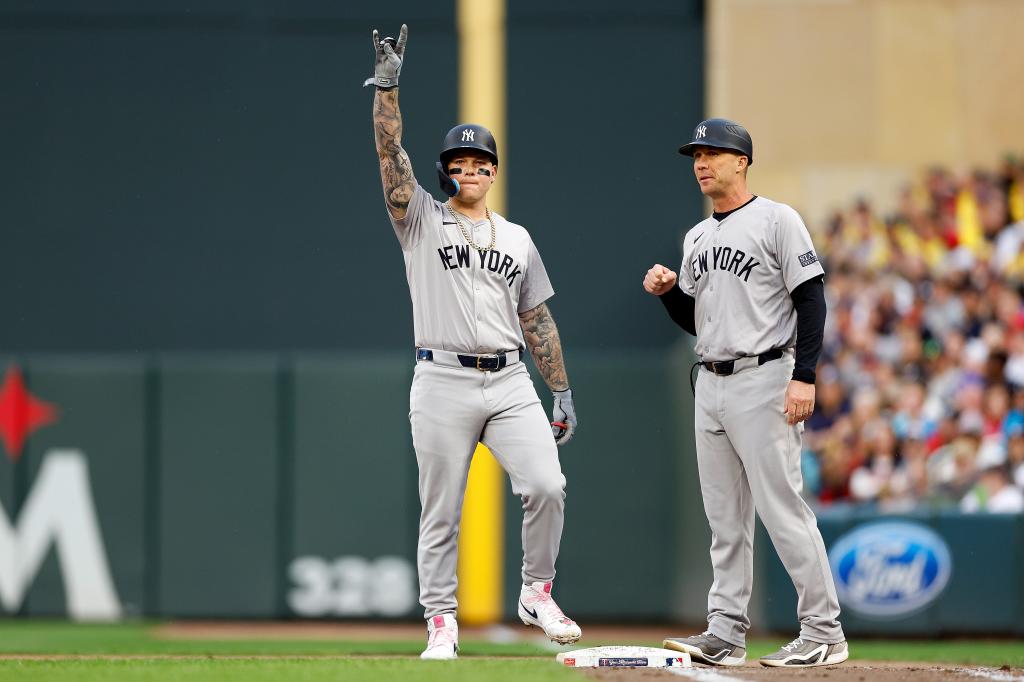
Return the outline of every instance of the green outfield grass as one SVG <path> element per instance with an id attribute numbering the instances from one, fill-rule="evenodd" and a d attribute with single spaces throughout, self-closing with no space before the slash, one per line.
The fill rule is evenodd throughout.
<path id="1" fill-rule="evenodd" d="M 0 661 L 0 678 L 29 682 L 74 680 L 84 682 L 96 682 L 113 680 L 165 682 L 171 680 L 234 682 L 379 682 L 383 680 L 436 680 L 448 682 L 505 682 L 582 680 L 577 671 L 558 666 L 548 661 L 515 659 L 505 660 L 492 659 L 426 663 L 418 660 L 377 658 L 373 659 L 348 659 L 228 660 L 220 659 L 148 660 Z"/>
<path id="2" fill-rule="evenodd" d="M 526 641 L 502 644 L 467 638 L 461 644 L 459 662 L 425 663 L 414 658 L 422 648 L 422 640 L 367 641 L 268 639 L 220 640 L 160 638 L 152 624 L 78 625 L 61 622 L 0 620 L 0 655 L 130 656 L 126 658 L 35 660 L 24 658 L 0 658 L 0 680 L 14 679 L 32 682 L 47 680 L 186 680 L 211 681 L 332 681 L 427 680 L 500 682 L 583 680 L 579 673 L 553 664 L 553 649 Z M 854 660 L 924 661 L 975 665 L 1024 667 L 1024 641 L 926 640 L 856 640 L 850 643 Z M 785 641 L 761 639 L 748 642 L 752 658 L 773 651 Z M 657 646 L 658 641 L 606 642 L 584 640 L 579 646 L 631 643 Z"/>
<path id="3" fill-rule="evenodd" d="M 131 624 L 110 625 L 36 621 L 12 621 L 0 621 L 0 654 L 78 655 L 229 656 L 403 656 L 417 655 L 423 650 L 424 639 L 364 641 L 311 639 L 184 639 L 159 637 L 153 625 Z M 464 638 L 460 643 L 460 651 L 467 656 L 508 656 L 513 657 L 548 656 L 549 650 L 527 642 L 499 644 Z"/>

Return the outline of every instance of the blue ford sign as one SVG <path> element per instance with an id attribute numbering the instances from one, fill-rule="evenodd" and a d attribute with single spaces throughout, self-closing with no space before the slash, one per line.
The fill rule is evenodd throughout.
<path id="1" fill-rule="evenodd" d="M 952 563 L 948 547 L 941 537 L 925 526 L 907 522 L 877 522 L 861 526 L 839 538 L 829 552 L 829 559 L 840 601 L 846 607 L 863 615 L 877 617 L 904 616 L 927 606 L 943 591 L 951 575 Z"/>

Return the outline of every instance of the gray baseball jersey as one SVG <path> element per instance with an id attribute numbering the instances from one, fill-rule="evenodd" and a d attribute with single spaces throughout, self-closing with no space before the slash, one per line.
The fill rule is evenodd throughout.
<path id="1" fill-rule="evenodd" d="M 800 284 L 823 273 L 808 232 L 798 213 L 789 206 L 758 196 L 752 202 L 727 216 L 720 222 L 710 217 L 699 223 L 685 235 L 683 248 L 684 256 L 678 283 L 683 292 L 695 298 L 696 352 L 704 361 L 721 361 L 763 353 L 774 348 L 792 347 L 796 338 L 796 314 L 790 294 Z"/>
<path id="2" fill-rule="evenodd" d="M 478 441 L 484 443 L 509 475 L 514 493 L 523 498 L 523 583 L 552 581 L 563 527 L 565 484 L 551 427 L 523 362 L 516 362 L 495 373 L 440 363 L 437 351 L 480 354 L 513 350 L 525 346 L 518 315 L 539 305 L 554 294 L 537 249 L 525 229 L 492 212 L 496 230 L 495 248 L 482 252 L 471 247 L 447 207 L 418 185 L 403 220 L 391 220 L 403 251 L 413 308 L 416 346 L 435 350 L 434 361 L 421 360 L 416 366 L 410 394 L 410 422 L 419 471 L 421 511 L 417 556 L 420 597 L 427 618 L 455 611 L 458 535 L 468 471 Z M 475 244 L 489 245 L 492 227 L 487 219 L 475 223 L 460 213 L 459 218 Z"/>
<path id="3" fill-rule="evenodd" d="M 413 308 L 415 343 L 420 347 L 468 353 L 491 353 L 525 347 L 518 314 L 536 307 L 552 296 L 554 292 L 539 254 L 528 232 L 523 228 L 492 212 L 496 227 L 496 244 L 490 251 L 477 251 L 467 243 L 455 219 L 443 203 L 436 201 L 422 186 L 417 186 L 404 219 L 391 221 L 403 250 Z M 487 218 L 476 223 L 460 213 L 459 218 L 477 245 L 489 245 L 491 227 Z"/>

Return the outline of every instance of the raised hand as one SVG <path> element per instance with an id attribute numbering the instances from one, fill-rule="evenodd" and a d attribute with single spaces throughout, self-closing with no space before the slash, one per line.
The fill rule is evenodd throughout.
<path id="1" fill-rule="evenodd" d="M 403 63 L 408 33 L 407 25 L 403 24 L 397 41 L 390 37 L 380 39 L 378 30 L 374 29 L 372 33 L 372 37 L 375 53 L 374 76 L 364 81 L 364 87 L 372 84 L 383 89 L 390 89 L 396 87 Z"/>

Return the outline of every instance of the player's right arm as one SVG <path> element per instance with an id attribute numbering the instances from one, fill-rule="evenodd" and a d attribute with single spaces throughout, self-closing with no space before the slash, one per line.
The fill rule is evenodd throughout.
<path id="1" fill-rule="evenodd" d="M 374 132 L 385 199 L 392 217 L 399 220 L 404 218 L 416 188 L 411 162 L 408 155 L 401 145 L 403 126 L 399 108 L 397 82 L 402 65 L 407 37 L 407 28 L 403 23 L 399 38 L 393 47 L 387 40 L 381 41 L 377 31 L 372 32 L 376 56 L 374 77 L 366 82 L 376 84 L 373 112 Z"/>
<path id="2" fill-rule="evenodd" d="M 377 90 L 374 101 L 374 111 L 373 115 L 376 144 L 385 199 L 391 214 L 396 220 L 404 218 L 416 186 L 411 162 L 408 155 L 401 145 L 402 121 L 398 105 L 398 89 Z"/>

